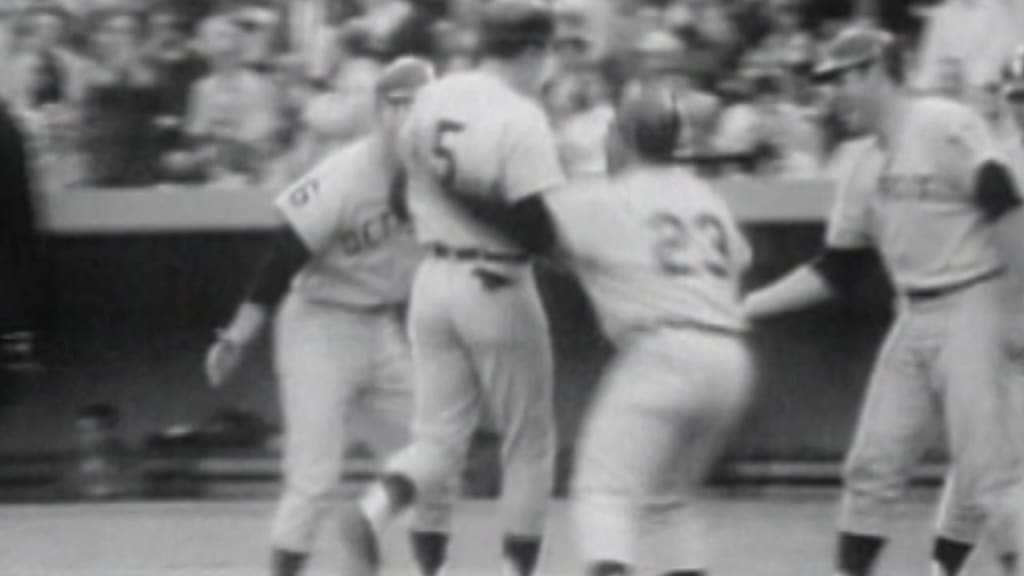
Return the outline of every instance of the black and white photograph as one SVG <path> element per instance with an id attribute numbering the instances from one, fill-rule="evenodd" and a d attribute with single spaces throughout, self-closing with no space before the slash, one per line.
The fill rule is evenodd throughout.
<path id="1" fill-rule="evenodd" d="M 0 576 L 1024 576 L 1024 0 L 0 0 Z"/>

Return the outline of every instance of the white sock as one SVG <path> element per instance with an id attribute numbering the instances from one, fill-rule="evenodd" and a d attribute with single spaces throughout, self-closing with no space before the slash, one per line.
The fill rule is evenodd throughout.
<path id="1" fill-rule="evenodd" d="M 360 501 L 359 505 L 362 512 L 369 523 L 374 533 L 378 534 L 382 533 L 387 526 L 393 519 L 395 512 L 387 492 L 380 485 L 375 483 L 363 497 Z"/>

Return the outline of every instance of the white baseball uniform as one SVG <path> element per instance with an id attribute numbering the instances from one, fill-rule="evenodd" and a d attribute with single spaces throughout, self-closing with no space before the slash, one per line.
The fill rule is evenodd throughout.
<path id="1" fill-rule="evenodd" d="M 559 244 L 593 302 L 605 331 L 618 350 L 604 376 L 584 427 L 578 451 L 573 490 L 579 540 L 584 561 L 617 561 L 634 567 L 638 558 L 652 558 L 655 573 L 706 568 L 701 546 L 700 522 L 691 493 L 703 478 L 747 400 L 753 378 L 745 339 L 746 323 L 740 307 L 740 280 L 751 259 L 749 247 L 723 199 L 701 180 L 682 167 L 641 167 L 613 179 L 552 195 L 547 201 L 559 233 Z M 644 542 L 652 546 L 648 554 L 638 554 L 637 547 Z"/>
<path id="2" fill-rule="evenodd" d="M 365 438 L 387 456 L 408 442 L 412 408 L 410 353 L 404 333 L 401 309 L 408 296 L 414 271 L 423 257 L 408 226 L 401 223 L 389 208 L 388 198 L 396 172 L 382 154 L 381 145 L 371 135 L 333 153 L 281 195 L 275 205 L 312 254 L 312 258 L 296 278 L 278 314 L 276 325 L 275 357 L 282 398 L 285 424 L 284 493 L 274 522 L 273 541 L 281 549 L 305 553 L 312 545 L 321 519 L 332 507 L 342 468 L 343 452 L 357 428 L 367 424 Z M 417 514 L 421 529 L 447 529 L 447 501 L 425 502 Z"/>
<path id="3" fill-rule="evenodd" d="M 1008 427 L 1013 416 L 1007 383 L 1009 372 L 1004 322 L 1012 316 L 1012 291 L 1002 275 L 1003 265 L 993 240 L 992 230 L 977 202 L 973 179 L 982 162 L 999 158 L 997 145 L 980 116 L 961 104 L 937 98 L 911 99 L 895 139 L 883 145 L 876 139 L 865 140 L 841 180 L 838 199 L 828 227 L 826 245 L 837 248 L 875 247 L 880 251 L 898 295 L 898 316 L 876 363 L 861 412 L 858 428 L 845 468 L 845 491 L 841 507 L 840 527 L 844 532 L 884 536 L 896 501 L 903 492 L 913 470 L 944 421 L 952 460 L 952 475 L 939 516 L 938 534 L 955 541 L 976 542 L 984 525 L 1001 506 L 1015 479 Z"/>
<path id="4" fill-rule="evenodd" d="M 414 286 L 409 319 L 417 389 L 413 444 L 394 459 L 390 467 L 413 480 L 420 491 L 432 489 L 447 476 L 462 469 L 468 446 L 483 409 L 492 415 L 502 437 L 503 488 L 502 515 L 506 534 L 527 537 L 541 536 L 552 483 L 555 436 L 552 400 L 553 365 L 546 317 L 535 286 L 533 268 L 508 238 L 464 214 L 452 199 L 450 190 L 513 201 L 564 183 L 554 138 L 539 106 L 486 72 L 456 72 L 421 90 L 409 114 L 402 144 L 409 180 L 408 201 L 418 240 L 433 251 L 419 270 Z"/>

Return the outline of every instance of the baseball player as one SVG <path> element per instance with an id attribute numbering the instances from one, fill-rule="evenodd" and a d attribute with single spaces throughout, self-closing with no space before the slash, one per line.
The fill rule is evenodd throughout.
<path id="1" fill-rule="evenodd" d="M 410 359 L 399 310 L 407 299 L 414 271 L 423 257 L 408 226 L 394 213 L 392 197 L 402 182 L 396 147 L 397 134 L 414 94 L 434 77 L 429 63 L 406 57 L 387 66 L 376 86 L 375 131 L 332 154 L 280 196 L 275 204 L 286 222 L 247 297 L 208 353 L 207 370 L 211 384 L 218 387 L 230 376 L 267 322 L 268 313 L 284 297 L 276 317 L 275 362 L 281 389 L 285 427 L 284 467 L 285 485 L 272 530 L 274 576 L 294 576 L 302 572 L 323 516 L 331 509 L 342 466 L 343 453 L 358 424 L 369 424 L 367 438 L 383 453 L 392 453 L 408 441 L 412 407 Z M 441 491 L 437 500 L 423 502 L 413 523 L 414 552 L 437 533 L 447 531 L 447 501 Z M 432 576 L 437 568 L 421 563 L 423 574 Z"/>
<path id="2" fill-rule="evenodd" d="M 577 536 L 588 576 L 623 576 L 634 573 L 640 558 L 660 575 L 682 576 L 706 573 L 709 563 L 703 552 L 700 514 L 692 492 L 705 475 L 747 401 L 752 381 L 751 362 L 744 336 L 746 325 L 740 303 L 740 280 L 751 259 L 750 249 L 723 199 L 688 169 L 673 163 L 674 152 L 693 126 L 679 89 L 660 81 L 625 93 L 607 140 L 609 164 L 616 172 L 612 179 L 551 195 L 546 200 L 546 214 L 555 231 L 534 236 L 553 239 L 563 260 L 578 274 L 618 352 L 604 375 L 582 433 L 576 462 L 573 492 Z M 532 208 L 533 219 L 545 220 L 545 210 Z M 543 229 L 540 224 L 519 224 L 518 230 Z M 522 209 L 526 223 L 532 216 Z"/>
<path id="3" fill-rule="evenodd" d="M 752 320 L 800 308 L 841 293 L 858 279 L 874 248 L 880 253 L 898 296 L 898 316 L 877 360 L 844 471 L 845 484 L 839 520 L 837 571 L 848 576 L 868 575 L 885 542 L 890 513 L 942 421 L 950 451 L 952 480 L 947 484 L 945 501 L 958 503 L 940 509 L 933 551 L 934 568 L 944 575 L 958 574 L 983 528 L 1008 518 L 1011 526 L 1018 521 L 1020 506 L 1008 501 L 1017 477 L 1008 429 L 1013 414 L 1009 382 L 1009 361 L 1022 344 L 1011 320 L 1020 295 L 1017 283 L 1024 278 L 1024 224 L 1019 193 L 982 118 L 960 103 L 933 97 L 915 97 L 903 88 L 901 62 L 889 34 L 867 27 L 845 30 L 828 47 L 817 71 L 840 105 L 849 106 L 866 124 L 871 136 L 861 142 L 841 181 L 821 258 L 748 297 L 745 306 Z M 996 547 L 1010 554 L 1015 547 L 1006 536 Z"/>
<path id="4" fill-rule="evenodd" d="M 481 22 L 482 60 L 478 70 L 452 73 L 422 91 L 414 104 L 403 137 L 404 158 L 409 177 L 407 200 L 418 240 L 430 252 L 414 282 L 410 313 L 410 327 L 417 397 L 412 444 L 393 459 L 383 480 L 372 487 L 358 506 L 343 515 L 343 539 L 348 575 L 375 573 L 379 566 L 376 543 L 383 528 L 421 495 L 435 490 L 442 479 L 460 469 L 482 410 L 488 410 L 501 435 L 503 556 L 505 571 L 516 576 L 532 575 L 539 557 L 552 481 L 555 440 L 552 399 L 553 364 L 547 323 L 527 251 L 500 231 L 467 215 L 454 200 L 453 191 L 514 203 L 564 184 L 554 137 L 536 98 L 547 69 L 554 24 L 548 3 L 538 0 L 496 0 L 485 7 Z"/>
<path id="5" fill-rule="evenodd" d="M 708 560 L 703 556 L 700 520 L 691 491 L 704 475 L 747 400 L 752 379 L 738 282 L 751 259 L 749 247 L 721 196 L 674 160 L 679 143 L 693 130 L 692 110 L 672 82 L 657 81 L 631 86 L 620 103 L 605 145 L 615 175 L 610 181 L 587 183 L 550 195 L 533 197 L 497 215 L 487 199 L 459 197 L 464 208 L 476 217 L 492 223 L 536 252 L 551 252 L 574 269 L 594 302 L 605 331 L 619 350 L 600 386 L 581 438 L 574 485 L 576 524 L 588 576 L 631 575 L 642 557 L 662 574 L 678 576 L 705 573 Z M 649 543 L 649 556 L 637 548 Z"/>

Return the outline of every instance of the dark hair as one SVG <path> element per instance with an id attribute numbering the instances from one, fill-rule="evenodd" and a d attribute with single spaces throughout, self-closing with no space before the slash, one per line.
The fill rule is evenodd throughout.
<path id="1" fill-rule="evenodd" d="M 94 421 L 105 428 L 109 429 L 113 429 L 119 426 L 121 419 L 120 411 L 114 405 L 107 403 L 95 403 L 84 407 L 78 410 L 76 420 L 81 421 Z"/>
<path id="2" fill-rule="evenodd" d="M 527 0 L 519 2 L 502 0 L 492 0 L 492 4 L 487 8 L 481 24 L 481 53 L 486 56 L 505 59 L 514 58 L 532 49 L 546 47 L 553 38 L 555 31 L 555 21 L 550 9 L 541 7 Z"/>

